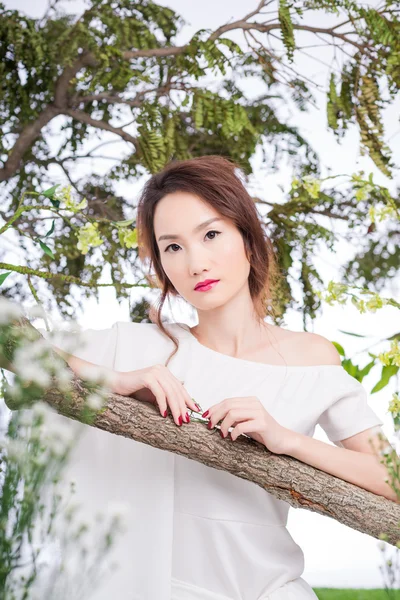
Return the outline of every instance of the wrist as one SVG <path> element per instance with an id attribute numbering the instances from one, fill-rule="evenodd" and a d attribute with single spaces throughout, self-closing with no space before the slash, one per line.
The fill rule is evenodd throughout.
<path id="1" fill-rule="evenodd" d="M 122 377 L 123 373 L 117 371 L 112 369 L 108 369 L 106 375 L 106 381 L 108 388 L 111 393 L 116 394 L 122 395 Z"/>
<path id="2" fill-rule="evenodd" d="M 301 437 L 302 435 L 295 431 L 285 428 L 282 438 L 282 449 L 280 454 L 284 454 L 295 457 L 296 452 L 298 447 L 301 442 Z"/>

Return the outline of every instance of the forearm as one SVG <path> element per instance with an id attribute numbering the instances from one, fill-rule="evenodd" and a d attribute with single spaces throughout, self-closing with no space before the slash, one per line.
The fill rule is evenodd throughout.
<path id="1" fill-rule="evenodd" d="M 103 377 L 109 389 L 113 393 L 119 393 L 119 373 L 113 369 L 104 366 L 100 366 L 70 354 L 59 348 L 53 345 L 52 346 L 53 350 L 65 360 L 70 368 L 78 378 L 84 379 L 96 379 L 99 377 Z"/>
<path id="2" fill-rule="evenodd" d="M 379 463 L 382 458 L 374 455 L 338 447 L 296 432 L 291 432 L 290 441 L 284 453 L 321 470 L 330 474 L 397 503 L 400 503 L 394 491 L 385 480 L 391 480 L 385 464 Z"/>
<path id="3" fill-rule="evenodd" d="M 113 369 L 95 364 L 70 354 L 52 344 L 53 351 L 63 358 L 68 365 L 70 369 L 74 372 L 76 376 L 82 379 L 95 379 L 100 376 L 104 377 L 111 392 L 119 394 L 120 392 L 120 384 L 121 374 Z M 0 354 L 0 367 L 14 373 L 16 372 L 14 365 L 7 360 L 4 355 Z"/>

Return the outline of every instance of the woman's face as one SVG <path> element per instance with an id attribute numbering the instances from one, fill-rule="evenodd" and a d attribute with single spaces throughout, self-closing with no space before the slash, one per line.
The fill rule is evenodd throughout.
<path id="1" fill-rule="evenodd" d="M 160 254 L 162 266 L 167 276 L 179 294 L 189 303 L 199 309 L 215 308 L 224 304 L 244 287 L 248 285 L 248 278 L 250 270 L 250 264 L 247 259 L 243 239 L 239 230 L 230 220 L 222 216 L 209 204 L 189 192 L 174 192 L 163 197 L 156 207 L 154 218 L 154 231 Z M 207 279 L 221 280 L 208 291 L 203 292 L 194 290 L 196 284 Z M 219 219 L 207 225 L 199 227 L 209 219 Z M 165 236 L 173 236 L 173 239 L 159 239 Z"/>

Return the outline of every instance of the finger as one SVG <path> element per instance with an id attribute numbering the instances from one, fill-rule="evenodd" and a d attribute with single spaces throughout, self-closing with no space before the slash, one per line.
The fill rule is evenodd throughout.
<path id="1" fill-rule="evenodd" d="M 167 397 L 167 401 L 172 414 L 176 425 L 181 426 L 183 422 L 183 417 L 180 402 L 179 394 L 174 386 L 173 382 L 169 379 L 163 379 L 159 381 Z"/>
<path id="2" fill-rule="evenodd" d="M 250 419 L 245 421 L 239 422 L 233 429 L 230 433 L 231 437 L 233 441 L 240 435 L 244 433 L 251 432 L 258 432 L 258 426 L 257 421 L 253 419 Z"/>
<path id="3" fill-rule="evenodd" d="M 226 416 L 222 421 L 220 428 L 223 433 L 226 436 L 230 427 L 234 427 L 238 423 L 243 421 L 247 421 L 250 419 L 254 420 L 257 415 L 257 410 L 243 409 L 232 409 L 228 412 Z"/>
<path id="4" fill-rule="evenodd" d="M 239 408 L 246 410 L 249 404 L 240 397 L 238 398 L 227 398 L 216 404 L 210 407 L 207 412 L 206 417 L 212 421 L 213 426 L 218 423 L 223 419 L 224 419 L 228 412 L 234 408 L 236 409 Z"/>
<path id="5" fill-rule="evenodd" d="M 180 382 L 172 376 L 171 381 L 171 385 L 175 392 L 178 403 L 180 414 L 182 417 L 182 422 L 189 422 L 189 415 L 187 411 L 186 400 L 184 390 Z"/>
<path id="6" fill-rule="evenodd" d="M 164 391 L 162 387 L 157 380 L 152 378 L 151 380 L 146 382 L 146 385 L 154 395 L 161 414 L 164 418 L 166 416 L 167 406 L 167 399 Z"/>
<path id="7" fill-rule="evenodd" d="M 190 417 L 188 412 L 188 406 L 187 402 L 190 397 L 188 393 L 183 386 L 184 382 L 180 380 L 176 379 L 174 381 L 178 387 L 178 392 L 181 399 L 181 408 L 183 420 L 183 422 L 187 423 L 190 421 Z M 189 406 L 190 409 L 192 407 L 190 406 Z"/>
<path id="8" fill-rule="evenodd" d="M 183 387 L 182 389 L 183 389 L 185 397 L 185 402 L 188 407 L 195 412 L 197 412 L 201 411 L 201 407 L 194 400 L 190 395 L 187 390 Z M 181 380 L 179 380 L 182 385 L 184 386 L 185 382 Z"/>

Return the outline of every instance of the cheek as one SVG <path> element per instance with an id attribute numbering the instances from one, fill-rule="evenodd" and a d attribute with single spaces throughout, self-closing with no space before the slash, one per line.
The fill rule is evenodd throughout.
<path id="1" fill-rule="evenodd" d="M 162 261 L 162 266 L 164 271 L 168 277 L 172 280 L 176 279 L 176 276 L 179 275 L 179 270 L 177 267 L 177 261 L 172 261 L 167 259 Z"/>
<path id="2" fill-rule="evenodd" d="M 246 270 L 248 268 L 248 264 L 242 239 L 236 237 L 229 238 L 223 245 L 222 251 L 223 253 L 224 263 L 230 267 L 232 271 L 237 271 L 241 268 Z"/>

